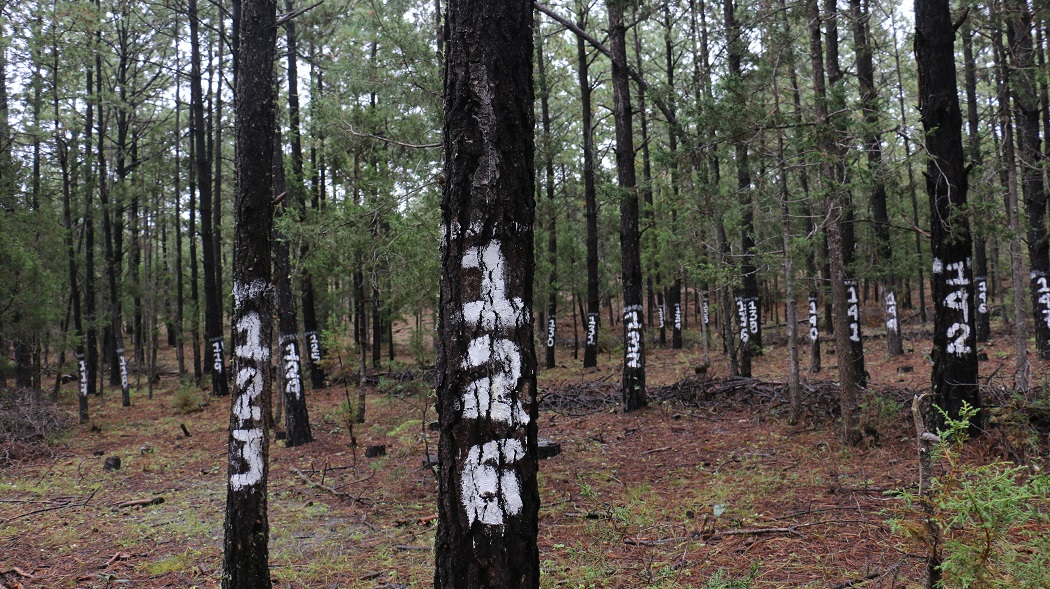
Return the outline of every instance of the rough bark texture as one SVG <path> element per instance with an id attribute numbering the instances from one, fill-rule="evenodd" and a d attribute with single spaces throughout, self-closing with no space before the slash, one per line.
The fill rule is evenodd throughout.
<path id="1" fill-rule="evenodd" d="M 212 175 L 206 142 L 207 134 L 204 123 L 204 101 L 201 76 L 201 62 L 197 0 L 189 0 L 188 6 L 191 48 L 191 103 L 200 212 L 202 255 L 202 269 L 204 276 L 205 329 L 207 344 L 206 363 L 211 373 L 213 395 L 223 396 L 229 394 L 223 345 L 221 290 L 215 272 L 216 251 L 213 233 Z"/>
<path id="2" fill-rule="evenodd" d="M 459 0 L 448 3 L 446 26 L 444 137 L 446 185 L 442 201 L 443 242 L 438 359 L 438 408 L 440 422 L 438 524 L 435 552 L 435 588 L 537 588 L 539 583 L 536 417 L 536 364 L 531 317 L 534 270 L 534 192 L 532 4 L 526 0 Z"/>
<path id="3" fill-rule="evenodd" d="M 916 24 L 915 51 L 918 69 L 920 96 L 919 106 L 928 154 L 926 182 L 931 214 L 931 246 L 933 257 L 932 290 L 934 305 L 933 369 L 932 374 L 934 402 L 956 420 L 963 402 L 978 407 L 980 403 L 977 386 L 978 367 L 975 336 L 974 282 L 972 268 L 972 244 L 967 216 L 959 213 L 965 210 L 968 186 L 961 135 L 962 118 L 958 98 L 953 45 L 954 32 L 947 0 L 915 0 Z"/>
<path id="4" fill-rule="evenodd" d="M 536 42 L 536 49 L 541 105 L 541 121 L 543 134 L 544 188 L 549 207 L 546 228 L 548 234 L 547 257 L 549 272 L 547 299 L 546 351 L 545 368 L 555 368 L 555 353 L 557 330 L 558 277 L 557 268 L 557 209 L 555 201 L 554 167 L 550 109 L 549 110 L 550 87 L 546 74 L 546 65 L 543 50 L 543 35 L 538 35 Z"/>
<path id="5" fill-rule="evenodd" d="M 272 183 L 275 119 L 274 96 L 274 72 L 276 4 L 274 0 L 244 0 L 241 6 L 235 101 L 237 186 L 234 211 L 236 222 L 234 249 L 235 349 L 236 390 L 232 398 L 229 444 L 229 471 L 224 529 L 224 550 L 222 582 L 223 589 L 268 589 L 271 585 L 268 555 L 267 478 L 268 470 L 268 437 L 265 431 L 264 414 L 270 398 L 269 362 L 271 343 L 271 235 L 273 218 Z"/>
<path id="6" fill-rule="evenodd" d="M 287 73 L 288 85 L 289 123 L 291 148 L 292 180 L 290 188 L 300 221 L 306 219 L 306 189 L 304 179 L 304 162 L 300 126 L 301 128 L 297 70 L 298 58 L 295 18 L 285 23 L 288 69 Z M 325 380 L 325 373 L 321 364 L 324 354 L 319 335 L 320 327 L 316 312 L 315 296 L 312 277 L 307 268 L 301 270 L 301 302 L 311 384 L 314 389 L 323 388 Z M 308 255 L 308 247 L 303 241 L 299 251 L 299 260 Z M 296 9 L 291 0 L 286 0 L 285 9 L 289 14 Z M 315 191 L 313 208 L 317 208 L 317 196 Z"/>
<path id="7" fill-rule="evenodd" d="M 633 133 L 626 53 L 625 29 L 622 6 L 610 2 L 608 8 L 612 70 L 611 76 L 614 99 L 613 111 L 615 122 L 617 178 L 621 189 L 620 214 L 621 265 L 623 290 L 624 362 L 621 394 L 624 411 L 632 411 L 646 405 L 645 376 L 645 345 L 642 300 L 642 278 L 640 257 L 639 208 L 634 161 Z"/>
<path id="8" fill-rule="evenodd" d="M 274 229 L 274 265 L 277 300 L 279 371 L 285 409 L 286 447 L 298 446 L 313 441 L 305 398 L 305 389 L 302 377 L 297 317 L 292 291 L 290 252 L 290 246 L 281 231 Z M 274 199 L 282 198 L 276 215 L 295 214 L 287 204 L 285 179 L 283 153 L 279 128 L 275 125 L 275 133 L 273 163 L 273 191 Z"/>
<path id="9" fill-rule="evenodd" d="M 1009 250 L 1014 331 L 1015 366 L 1014 377 L 1014 388 L 1020 391 L 1027 391 L 1030 384 L 1030 365 L 1027 358 L 1027 331 L 1025 323 L 1025 293 L 1021 254 L 1021 228 L 1017 182 L 1016 166 L 1004 166 L 1005 170 L 1001 174 L 1002 181 L 1006 186 L 1005 206 L 1011 231 Z M 1005 49 L 1002 43 L 1002 34 L 997 22 L 992 36 L 997 77 L 997 96 L 1003 136 L 1002 141 L 1002 159 L 1009 162 L 1014 160 L 1014 134 L 1008 99 L 1009 72 L 1006 67 Z"/>
<path id="10" fill-rule="evenodd" d="M 856 72 L 864 118 L 864 145 L 870 177 L 870 202 L 874 224 L 874 255 L 880 267 L 879 280 L 881 287 L 888 356 L 896 356 L 903 353 L 902 340 L 899 325 L 892 256 L 886 186 L 882 178 L 882 153 L 879 129 L 880 114 L 878 104 L 878 95 L 875 85 L 872 52 L 869 40 L 870 20 L 867 3 L 860 0 L 850 0 L 851 14 L 853 21 L 853 33 L 856 50 Z"/>
<path id="11" fill-rule="evenodd" d="M 973 50 L 973 33 L 968 23 L 964 23 L 962 35 L 964 54 L 964 82 L 967 101 L 968 153 L 971 168 L 975 169 L 982 165 L 979 131 L 979 118 L 976 88 L 976 66 Z M 988 342 L 991 337 L 989 304 L 988 297 L 988 265 L 985 237 L 974 226 L 974 268 L 976 292 L 975 306 L 976 310 L 976 337 L 978 342 Z"/>
<path id="12" fill-rule="evenodd" d="M 737 182 L 742 214 L 741 235 L 741 271 L 742 287 L 740 295 L 744 309 L 741 317 L 741 340 L 740 373 L 746 377 L 751 377 L 751 357 L 761 353 L 761 302 L 759 296 L 757 270 L 754 259 L 755 240 L 754 217 L 752 198 L 752 185 L 747 138 L 748 131 L 741 127 L 737 129 L 732 139 L 734 144 Z M 723 0 L 724 20 L 728 38 L 727 57 L 730 81 L 737 110 L 745 111 L 747 103 L 747 91 L 743 85 L 742 62 L 744 43 L 736 16 L 734 0 Z"/>
<path id="13" fill-rule="evenodd" d="M 600 310 L 597 209 L 597 199 L 595 179 L 595 163 L 591 97 L 592 90 L 588 72 L 589 59 L 584 40 L 581 36 L 577 36 L 577 52 L 579 83 L 581 95 L 581 108 L 584 170 L 583 170 L 585 206 L 587 266 L 587 328 L 584 352 L 584 368 L 597 366 L 598 336 L 600 325 Z M 581 11 L 578 24 L 583 27 L 584 15 Z"/>
<path id="14" fill-rule="evenodd" d="M 843 439 L 846 444 L 855 445 L 861 440 L 856 412 L 858 386 L 855 365 L 850 356 L 851 342 L 847 311 L 848 304 L 845 262 L 843 253 L 842 220 L 843 210 L 839 201 L 841 186 L 840 178 L 832 158 L 837 150 L 828 114 L 828 101 L 824 73 L 824 66 L 820 27 L 820 17 L 817 0 L 808 0 L 810 52 L 815 100 L 815 131 L 817 135 L 817 145 L 823 159 L 820 168 L 827 212 L 828 275 L 831 287 L 832 312 L 840 386 L 840 399 Z"/>
<path id="15" fill-rule="evenodd" d="M 1012 0 L 1008 4 L 1006 18 L 1011 71 L 1009 81 L 1015 114 L 1018 154 L 1021 165 L 1021 183 L 1027 221 L 1027 236 L 1030 271 L 1030 291 L 1033 303 L 1034 329 L 1037 351 L 1043 358 L 1050 358 L 1050 243 L 1046 228 L 1048 197 L 1044 186 L 1043 155 L 1040 149 L 1040 115 L 1039 100 L 1036 90 L 1036 79 L 1043 74 L 1034 65 L 1032 39 L 1032 17 L 1025 0 Z"/>

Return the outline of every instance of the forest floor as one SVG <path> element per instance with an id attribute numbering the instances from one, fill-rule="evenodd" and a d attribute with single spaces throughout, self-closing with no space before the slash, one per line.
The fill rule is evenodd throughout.
<path id="1" fill-rule="evenodd" d="M 725 385 L 728 370 L 723 356 L 712 349 L 713 365 L 703 378 L 692 375 L 702 355 L 697 348 L 674 350 L 653 343 L 647 348 L 650 407 L 625 415 L 617 407 L 620 360 L 617 349 L 602 355 L 598 369 L 583 370 L 569 348 L 558 349 L 558 369 L 540 371 L 540 436 L 561 443 L 561 455 L 541 461 L 539 543 L 543 587 L 741 587 L 886 588 L 919 586 L 923 570 L 922 545 L 893 530 L 889 520 L 917 521 L 917 512 L 900 495 L 917 488 L 917 459 L 909 405 L 912 392 L 929 388 L 928 340 L 915 327 L 904 356 L 888 359 L 878 337 L 867 341 L 867 362 L 873 392 L 865 395 L 864 422 L 874 431 L 860 448 L 845 448 L 836 437 L 833 402 L 818 384 L 834 378 L 834 357 L 825 343 L 824 373 L 803 376 L 811 384 L 804 421 L 789 427 L 782 387 L 786 365 L 784 337 L 767 330 L 765 354 L 754 362 L 754 380 L 744 388 Z M 161 349 L 163 377 L 150 400 L 142 387 L 133 393 L 133 405 L 125 409 L 113 389 L 91 400 L 91 420 L 54 438 L 46 452 L 0 463 L 0 587 L 219 587 L 230 401 L 192 391 L 190 399 L 201 408 L 184 414 L 186 391 L 178 395 L 172 351 Z M 425 458 L 436 451 L 437 433 L 425 427 L 434 418 L 430 388 L 421 381 L 398 382 L 398 371 L 390 369 L 368 388 L 367 421 L 352 427 L 359 447 L 351 447 L 346 402 L 357 397 L 356 384 L 338 385 L 308 393 L 315 443 L 288 449 L 280 441 L 271 442 L 269 480 L 270 563 L 276 588 L 422 588 L 433 584 L 433 541 L 436 524 L 436 479 Z M 993 432 L 965 446 L 964 460 L 975 465 L 1005 458 L 1006 438 Z M 981 366 L 982 377 L 1011 373 L 1010 338 L 998 334 Z M 364 458 L 366 445 L 386 444 L 386 456 Z M 73 384 L 64 389 L 61 404 L 73 412 Z M 1033 367 L 1034 381 L 1050 378 L 1046 362 Z M 119 456 L 121 469 L 104 471 L 104 459 Z M 162 498 L 162 504 L 120 506 L 124 502 Z"/>

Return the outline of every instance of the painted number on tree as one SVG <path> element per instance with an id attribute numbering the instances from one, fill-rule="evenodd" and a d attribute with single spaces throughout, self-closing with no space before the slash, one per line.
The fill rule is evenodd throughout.
<path id="1" fill-rule="evenodd" d="M 819 338 L 818 326 L 817 303 L 817 297 L 810 297 L 808 303 L 809 329 L 809 335 L 812 342 L 817 342 Z"/>
<path id="2" fill-rule="evenodd" d="M 529 422 L 530 418 L 517 395 L 522 368 L 521 350 L 515 342 L 502 336 L 506 329 L 522 327 L 531 321 L 522 299 L 508 296 L 505 278 L 505 263 L 500 241 L 495 240 L 484 246 L 467 249 L 463 257 L 462 268 L 480 270 L 482 278 L 479 300 L 463 303 L 464 321 L 485 331 L 469 342 L 466 357 L 462 365 L 464 369 L 488 368 L 488 375 L 475 379 L 464 388 L 462 399 L 462 416 L 467 419 L 486 419 L 505 424 L 516 430 Z M 486 525 L 504 525 L 506 517 L 517 515 L 522 509 L 520 478 L 513 465 L 526 455 L 524 445 L 517 439 L 509 437 L 473 446 L 469 449 L 461 472 L 460 485 L 461 500 L 470 525 L 476 522 Z M 554 344 L 555 318 L 551 318 L 548 327 L 548 347 Z"/>
<path id="3" fill-rule="evenodd" d="M 860 331 L 859 300 L 858 301 L 856 283 L 851 280 L 846 282 L 847 290 L 847 315 L 849 319 L 850 335 L 850 340 L 854 342 L 861 342 Z"/>
<path id="4" fill-rule="evenodd" d="M 626 342 L 625 361 L 628 367 L 636 369 L 641 367 L 642 353 L 642 328 L 641 317 L 642 309 L 641 305 L 632 305 L 625 308 L 623 317 L 626 333 Z"/>

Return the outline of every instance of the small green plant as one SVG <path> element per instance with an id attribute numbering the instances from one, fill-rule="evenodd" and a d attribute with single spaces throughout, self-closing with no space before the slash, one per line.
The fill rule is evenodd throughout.
<path id="1" fill-rule="evenodd" d="M 920 550 L 940 552 L 940 587 L 966 589 L 1027 588 L 1050 587 L 1050 540 L 1045 533 L 1050 517 L 1047 497 L 1050 492 L 1050 477 L 1043 475 L 1031 476 L 1026 467 L 1000 462 L 983 465 L 970 464 L 962 460 L 962 449 L 966 441 L 970 421 L 977 415 L 977 409 L 965 405 L 958 421 L 943 414 L 947 428 L 938 433 L 940 440 L 934 446 L 934 459 L 943 469 L 943 475 L 932 480 L 929 496 L 925 498 L 910 494 L 903 496 L 910 506 L 923 506 L 925 516 L 931 519 L 940 538 L 931 538 L 928 526 L 905 514 L 891 521 L 891 528 L 910 543 L 919 545 Z"/>
<path id="2" fill-rule="evenodd" d="M 752 583 L 757 576 L 759 567 L 759 563 L 752 563 L 748 575 L 744 577 L 739 577 L 735 578 L 729 575 L 724 569 L 720 569 L 705 582 L 702 589 L 752 589 Z"/>
<path id="3" fill-rule="evenodd" d="M 200 411 L 202 407 L 202 400 L 200 392 L 191 382 L 183 381 L 175 390 L 172 399 L 172 408 L 179 414 L 185 414 Z"/>
<path id="4" fill-rule="evenodd" d="M 433 345 L 433 331 L 420 327 L 420 328 L 411 328 L 408 346 L 409 352 L 415 361 L 417 367 L 422 368 L 433 366 L 435 359 L 435 353 Z"/>

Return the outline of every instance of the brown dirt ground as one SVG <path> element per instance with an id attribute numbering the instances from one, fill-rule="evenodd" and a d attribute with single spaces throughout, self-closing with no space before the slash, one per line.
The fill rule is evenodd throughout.
<path id="1" fill-rule="evenodd" d="M 541 463 L 540 554 L 544 587 L 700 587 L 720 571 L 728 578 L 753 577 L 753 587 L 835 587 L 870 576 L 863 587 L 916 587 L 922 564 L 913 545 L 892 534 L 887 521 L 905 507 L 892 491 L 914 488 L 917 470 L 909 415 L 896 404 L 866 409 L 866 420 L 880 431 L 880 444 L 845 450 L 837 441 L 833 423 L 816 418 L 791 428 L 783 417 L 783 399 L 749 400 L 739 395 L 723 403 L 691 408 L 666 401 L 626 416 L 614 409 L 541 411 L 540 435 L 561 442 L 563 453 Z M 219 587 L 229 401 L 201 396 L 206 405 L 198 412 L 180 415 L 174 408 L 176 377 L 165 375 L 152 399 L 138 391 L 130 408 L 122 408 L 113 390 L 91 400 L 91 421 L 56 440 L 49 454 L 0 467 L 0 586 L 35 588 L 100 587 Z M 436 446 L 436 434 L 421 427 L 433 418 L 426 395 L 396 390 L 389 377 L 369 389 L 368 423 L 353 426 L 360 446 L 354 451 L 341 406 L 357 387 L 334 386 L 308 394 L 316 442 L 293 450 L 273 441 L 270 456 L 271 567 L 277 587 L 421 587 L 431 585 L 436 479 L 421 462 Z M 887 359 L 876 337 L 867 344 L 868 368 L 873 385 L 921 390 L 928 385 L 929 363 L 920 329 L 912 326 L 904 357 Z M 594 383 L 616 383 L 620 377 L 617 352 L 602 355 L 598 369 L 584 371 L 562 347 L 557 369 L 540 371 L 541 394 Z M 691 374 L 701 355 L 696 348 L 680 351 L 649 345 L 649 387 L 672 384 Z M 785 369 L 784 338 L 767 328 L 766 353 L 754 363 L 755 377 L 780 381 Z M 1012 363 L 1008 336 L 998 333 L 982 366 L 982 375 L 1008 375 Z M 981 462 L 1002 458 L 1002 444 L 988 435 L 967 447 L 967 459 Z M 385 457 L 365 460 L 362 449 L 369 444 L 387 444 Z M 163 504 L 122 509 L 118 502 L 163 497 Z M 834 360 L 825 344 L 824 373 L 805 378 L 833 378 Z M 728 374 L 723 357 L 712 350 L 712 377 Z M 101 464 L 108 455 L 122 458 L 120 471 L 104 472 Z M 1046 362 L 1032 367 L 1035 382 L 1050 376 Z M 164 347 L 161 369 L 172 373 L 175 360 Z M 308 485 L 293 469 L 340 494 Z M 63 394 L 63 402 L 72 412 L 72 388 Z"/>

